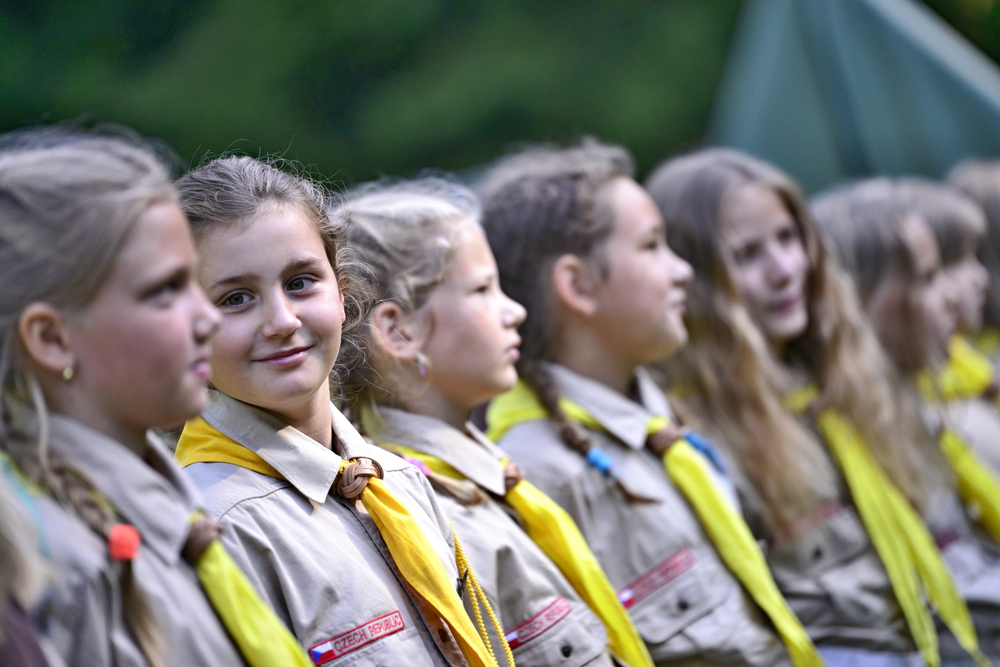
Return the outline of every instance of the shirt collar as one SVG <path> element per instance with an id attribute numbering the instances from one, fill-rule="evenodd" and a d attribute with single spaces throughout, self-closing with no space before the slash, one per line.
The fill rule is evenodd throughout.
<path id="1" fill-rule="evenodd" d="M 546 363 L 546 368 L 551 374 L 559 389 L 560 395 L 578 404 L 594 417 L 606 431 L 631 448 L 640 450 L 646 446 L 648 420 L 652 417 L 666 417 L 672 420 L 673 416 L 665 396 L 644 368 L 636 368 L 635 377 L 639 402 L 632 400 L 597 381 L 580 375 L 562 366 Z"/>
<path id="2" fill-rule="evenodd" d="M 339 472 L 342 460 L 365 455 L 368 446 L 344 415 L 331 404 L 333 430 L 344 457 L 331 450 L 265 411 L 237 400 L 213 389 L 209 395 L 209 402 L 201 416 L 216 429 L 255 453 L 274 468 L 293 486 L 306 497 L 319 504 L 324 503 Z"/>
<path id="3" fill-rule="evenodd" d="M 189 532 L 189 517 L 199 504 L 197 492 L 178 467 L 166 446 L 151 433 L 147 435 L 148 446 L 145 461 L 123 444 L 68 417 L 53 414 L 50 418 L 50 447 L 85 477 L 128 523 L 135 527 L 140 534 L 143 546 L 152 550 L 164 561 L 172 565 L 178 561 Z"/>
<path id="4" fill-rule="evenodd" d="M 377 440 L 410 448 L 437 458 L 450 465 L 477 485 L 496 495 L 505 496 L 504 466 L 499 462 L 505 456 L 502 450 L 492 443 L 471 423 L 467 424 L 464 433 L 438 419 L 379 405 L 377 412 L 376 427 L 378 431 L 369 434 Z"/>

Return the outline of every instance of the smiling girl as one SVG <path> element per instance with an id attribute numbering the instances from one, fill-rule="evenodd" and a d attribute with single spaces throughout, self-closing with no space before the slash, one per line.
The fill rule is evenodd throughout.
<path id="1" fill-rule="evenodd" d="M 162 443 L 150 431 L 194 417 L 205 405 L 211 340 L 220 318 L 194 280 L 195 252 L 185 218 L 165 169 L 151 150 L 121 138 L 38 131 L 16 138 L 0 156 L 0 284 L 0 446 L 34 487 L 42 534 L 57 581 L 36 613 L 51 645 L 67 665 L 183 666 L 291 664 L 304 656 L 297 645 L 268 662 L 241 642 L 243 659 L 232 640 L 240 641 L 242 623 L 234 623 L 232 588 L 219 597 L 217 584 L 250 587 L 214 541 L 213 525 L 198 514 L 199 498 Z M 268 644 L 282 646 L 285 630 L 262 604 L 253 610 L 253 596 L 239 599 L 241 620 L 264 620 L 255 630 L 272 631 Z"/>
<path id="2" fill-rule="evenodd" d="M 342 229 L 327 216 L 328 197 L 318 185 L 248 157 L 227 157 L 213 161 L 180 179 L 179 190 L 202 258 L 197 277 L 223 316 L 212 357 L 214 388 L 201 418 L 186 424 L 176 454 L 207 497 L 210 510 L 226 528 L 222 538 L 262 594 L 308 650 L 315 664 L 493 665 L 456 592 L 457 572 L 450 531 L 420 470 L 366 443 L 331 401 L 331 377 L 348 311 L 356 317 L 361 308 L 342 245 Z"/>
<path id="3" fill-rule="evenodd" d="M 624 149 L 590 142 L 565 150 L 536 148 L 500 161 L 479 186 L 483 196 L 483 224 L 498 259 L 501 286 L 528 309 L 518 367 L 523 383 L 491 403 L 488 418 L 491 433 L 534 483 L 561 505 L 576 521 L 626 607 L 656 664 L 780 665 L 790 658 L 754 600 L 763 601 L 795 651 L 798 664 L 820 664 L 811 644 L 783 603 L 727 490 L 728 480 L 708 458 L 715 455 L 700 439 L 677 428 L 668 401 L 641 365 L 667 358 L 685 344 L 686 285 L 692 278 L 690 265 L 673 253 L 666 241 L 667 228 L 649 195 L 631 178 L 632 162 Z M 754 599 L 741 584 L 753 587 Z"/>
<path id="4" fill-rule="evenodd" d="M 365 336 L 351 356 L 365 360 L 352 376 L 351 386 L 366 434 L 382 446 L 427 465 L 443 508 L 454 526 L 490 605 L 495 609 L 518 665 L 611 665 L 605 628 L 556 566 L 510 516 L 530 491 L 502 452 L 466 420 L 472 408 L 515 386 L 520 339 L 516 329 L 525 319 L 524 309 L 501 292 L 495 261 L 479 224 L 479 203 L 468 189 L 439 178 L 364 189 L 339 208 L 336 214 L 349 225 L 349 244 L 373 270 L 374 288 L 381 301 L 366 321 Z M 632 635 L 617 644 L 623 659 L 649 665 L 645 652 L 608 584 L 608 597 Z M 537 523 L 526 528 L 540 531 L 543 541 L 557 537 L 557 525 Z M 589 555 L 581 538 L 574 546 L 577 560 Z M 579 577 L 604 578 L 598 568 Z"/>

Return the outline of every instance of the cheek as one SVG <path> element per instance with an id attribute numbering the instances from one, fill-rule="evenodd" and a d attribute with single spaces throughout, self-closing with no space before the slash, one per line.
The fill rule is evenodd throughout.
<path id="1" fill-rule="evenodd" d="M 752 310 L 759 305 L 762 299 L 762 293 L 760 276 L 758 271 L 752 266 L 737 267 L 733 272 L 732 277 L 733 283 L 739 297 L 743 304 Z"/>
<path id="2" fill-rule="evenodd" d="M 229 316 L 223 316 L 220 327 L 212 342 L 211 363 L 213 367 L 213 380 L 219 380 L 224 379 L 224 374 L 248 359 L 252 346 L 254 328 L 250 322 Z"/>

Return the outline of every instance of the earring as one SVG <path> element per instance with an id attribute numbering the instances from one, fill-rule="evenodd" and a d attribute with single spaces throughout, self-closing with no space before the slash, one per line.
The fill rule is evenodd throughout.
<path id="1" fill-rule="evenodd" d="M 422 379 L 427 377 L 427 360 L 425 356 L 421 353 L 417 353 L 416 358 L 416 362 L 418 373 Z"/>
<path id="2" fill-rule="evenodd" d="M 63 368 L 62 375 L 63 381 L 69 382 L 73 378 L 74 374 L 74 370 L 71 364 Z"/>

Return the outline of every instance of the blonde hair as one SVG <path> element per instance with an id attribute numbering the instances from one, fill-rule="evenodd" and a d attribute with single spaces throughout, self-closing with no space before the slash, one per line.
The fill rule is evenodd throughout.
<path id="1" fill-rule="evenodd" d="M 6 479 L 4 471 L 0 468 L 0 609 L 12 598 L 23 609 L 30 609 L 38 599 L 47 578 L 39 546 L 37 528 L 26 510 Z M 2 625 L 0 627 L 0 645 L 4 641 Z"/>
<path id="2" fill-rule="evenodd" d="M 689 344 L 661 367 L 671 384 L 676 387 L 687 407 L 717 430 L 734 453 L 763 502 L 767 521 L 776 533 L 788 529 L 800 516 L 839 496 L 837 472 L 816 437 L 784 407 L 784 398 L 802 374 L 819 384 L 823 404 L 839 410 L 859 428 L 880 465 L 910 499 L 922 508 L 926 499 L 926 467 L 911 445 L 914 438 L 929 440 L 914 406 L 897 398 L 898 380 L 861 312 L 846 275 L 838 268 L 817 228 L 798 185 L 782 171 L 746 155 L 728 149 L 709 149 L 667 161 L 653 172 L 646 185 L 664 215 L 671 247 L 695 268 L 695 279 L 689 284 L 688 313 Z M 750 184 L 768 188 L 778 196 L 795 221 L 811 267 L 806 286 L 809 320 L 806 332 L 786 346 L 782 358 L 777 358 L 742 304 L 732 277 L 732 260 L 722 238 L 726 206 L 738 189 Z"/>
<path id="3" fill-rule="evenodd" d="M 429 295 L 447 276 L 456 258 L 456 236 L 460 230 L 470 225 L 478 228 L 480 211 L 478 199 L 468 188 L 443 178 L 429 177 L 411 181 L 376 183 L 361 187 L 347 195 L 344 202 L 331 211 L 331 217 L 346 229 L 347 243 L 353 254 L 367 267 L 366 280 L 375 300 L 395 302 L 406 314 L 416 312 L 424 305 Z M 374 405 L 377 396 L 391 390 L 372 365 L 372 356 L 376 353 L 367 316 L 362 322 L 361 333 L 343 346 L 342 353 L 350 370 L 347 382 L 349 396 L 354 400 Z"/>
<path id="4" fill-rule="evenodd" d="M 167 171 L 159 157 L 147 147 L 125 138 L 42 131 L 17 135 L 17 142 L 4 141 L 8 148 L 0 153 L 0 285 L 5 286 L 0 292 L 0 445 L 24 474 L 91 529 L 104 536 L 117 519 L 95 496 L 95 490 L 82 472 L 71 469 L 47 450 L 48 412 L 40 384 L 28 368 L 18 332 L 18 322 L 25 307 L 40 300 L 70 312 L 85 308 L 100 291 L 138 218 L 153 204 L 177 199 Z M 131 562 L 125 561 L 121 579 L 125 607 L 123 615 L 147 660 L 154 665 L 162 664 L 162 648 L 157 625 L 133 575 Z"/>

